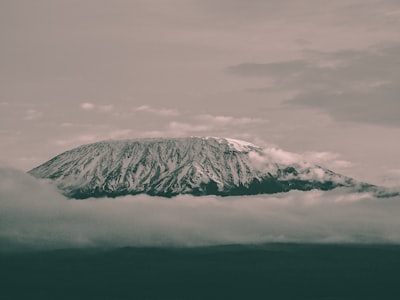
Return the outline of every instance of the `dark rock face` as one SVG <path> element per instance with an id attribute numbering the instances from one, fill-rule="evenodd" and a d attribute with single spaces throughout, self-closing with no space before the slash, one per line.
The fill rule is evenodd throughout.
<path id="1" fill-rule="evenodd" d="M 314 189 L 327 190 L 345 186 L 349 187 L 357 185 L 354 180 L 318 166 L 299 161 L 295 163 L 287 164 L 277 163 L 260 148 L 249 143 L 231 139 L 190 137 L 192 138 L 158 139 L 143 139 L 101 142 L 82 146 L 63 153 L 28 172 L 34 177 L 52 180 L 67 197 L 82 199 L 93 197 L 113 197 L 143 193 L 156 196 L 172 197 L 181 194 L 204 195 L 217 195 L 224 196 L 266 194 L 285 192 L 295 189 L 305 191 Z"/>

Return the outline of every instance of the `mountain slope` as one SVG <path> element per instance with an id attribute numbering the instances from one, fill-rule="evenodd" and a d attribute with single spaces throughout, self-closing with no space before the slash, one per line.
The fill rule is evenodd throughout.
<path id="1" fill-rule="evenodd" d="M 247 195 L 265 193 L 285 192 L 293 189 L 304 190 L 318 189 L 327 190 L 342 186 L 356 186 L 356 181 L 320 167 L 300 161 L 287 164 L 277 163 L 260 148 L 250 143 L 231 139 L 190 137 L 189 138 L 153 139 L 140 139 L 121 141 L 107 141 L 81 146 L 61 154 L 28 172 L 35 177 L 49 179 L 57 185 L 67 197 L 77 198 L 100 197 L 105 196 L 114 197 L 122 195 L 143 193 L 169 197 L 180 194 L 207 195 Z"/>

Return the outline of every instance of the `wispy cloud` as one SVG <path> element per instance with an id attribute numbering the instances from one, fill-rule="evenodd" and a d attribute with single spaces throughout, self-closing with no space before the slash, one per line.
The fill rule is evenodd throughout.
<path id="1" fill-rule="evenodd" d="M 108 133 L 106 137 L 106 138 L 111 139 L 117 139 L 126 138 L 130 137 L 133 131 L 130 129 L 116 129 L 118 130 L 113 130 Z"/>
<path id="2" fill-rule="evenodd" d="M 59 125 L 59 126 L 65 128 L 88 128 L 95 127 L 97 126 L 93 124 L 77 123 L 68 122 L 64 122 Z"/>
<path id="3" fill-rule="evenodd" d="M 240 117 L 221 115 L 201 114 L 199 115 L 187 116 L 178 121 L 170 121 L 163 129 L 146 131 L 141 136 L 151 137 L 168 136 L 186 136 L 195 134 L 196 135 L 207 135 L 224 136 L 228 133 L 232 138 L 232 128 L 235 132 L 234 134 L 236 138 L 247 134 L 246 130 L 250 127 L 261 125 L 268 122 L 268 120 L 258 118 Z"/>
<path id="4" fill-rule="evenodd" d="M 106 104 L 108 105 L 100 105 L 97 107 L 99 111 L 104 112 L 110 112 L 114 110 L 114 106 L 110 104 Z"/>
<path id="5" fill-rule="evenodd" d="M 307 161 L 316 164 L 329 167 L 330 168 L 335 169 L 339 168 L 342 169 L 352 167 L 353 163 L 347 160 L 342 159 L 340 154 L 331 152 L 324 151 L 320 152 L 314 151 L 312 152 L 305 152 L 300 154 L 306 162 Z"/>
<path id="6" fill-rule="evenodd" d="M 157 137 L 155 138 L 162 137 L 183 137 L 193 135 L 204 135 L 212 130 L 212 127 L 205 125 L 198 124 L 194 124 L 183 122 L 172 121 L 168 123 L 164 129 L 158 130 L 148 130 L 137 134 L 141 137 L 152 137 L 150 138 Z"/>
<path id="7" fill-rule="evenodd" d="M 85 103 L 81 103 L 80 106 L 83 110 L 91 110 L 95 109 L 96 105 L 94 103 L 88 102 L 83 102 Z"/>
<path id="8" fill-rule="evenodd" d="M 286 102 L 291 105 L 300 105 L 325 111 L 337 120 L 370 123 L 388 126 L 400 126 L 400 119 L 398 115 L 400 104 L 398 97 L 400 93 L 400 66 L 397 62 L 400 49 L 400 43 L 393 43 L 389 45 L 375 46 L 365 50 L 342 50 L 334 52 L 326 52 L 308 51 L 304 52 L 305 58 L 301 60 L 269 63 L 245 63 L 233 66 L 227 68 L 228 73 L 239 76 L 250 77 L 264 77 L 274 81 L 273 88 L 269 83 L 267 87 L 249 87 L 246 91 L 268 92 L 274 89 L 285 91 L 291 90 L 295 92 L 292 98 Z"/>
<path id="9" fill-rule="evenodd" d="M 301 73 L 307 68 L 311 66 L 309 62 L 302 60 L 296 60 L 292 61 L 288 61 L 265 63 L 244 63 L 226 68 L 226 72 L 234 75 L 245 76 L 263 77 L 266 76 L 295 76 Z"/>
<path id="10" fill-rule="evenodd" d="M 211 129 L 211 127 L 207 125 L 203 124 L 194 124 L 179 122 L 174 122 L 176 121 L 168 123 L 168 127 L 171 132 L 178 133 L 179 135 L 183 135 L 188 133 L 197 132 L 205 132 Z"/>
<path id="11" fill-rule="evenodd" d="M 220 115 L 203 114 L 195 117 L 196 119 L 200 121 L 205 122 L 208 124 L 219 125 L 232 125 L 236 126 L 241 125 L 260 124 L 269 122 L 268 121 L 268 120 L 258 118 L 242 117 L 236 117 L 232 116 Z"/>
<path id="12" fill-rule="evenodd" d="M 88 143 L 93 142 L 97 139 L 96 135 L 87 134 L 83 134 L 72 138 L 66 139 L 59 139 L 54 141 L 55 144 L 59 146 L 63 146 L 80 145 L 84 143 Z"/>
<path id="13" fill-rule="evenodd" d="M 99 126 L 92 125 L 87 126 L 82 126 L 85 132 L 80 134 L 68 135 L 69 136 L 64 138 L 54 139 L 52 143 L 58 146 L 67 147 L 72 147 L 79 146 L 86 143 L 91 143 L 100 141 L 104 140 L 115 139 L 124 139 L 131 138 L 134 133 L 133 129 L 125 128 L 110 128 L 110 126 L 104 125 L 97 125 Z M 70 124 L 74 127 L 82 127 L 73 125 L 75 124 Z M 68 127 L 71 125 L 67 122 Z"/>
<path id="14" fill-rule="evenodd" d="M 23 118 L 24 120 L 31 121 L 39 119 L 44 115 L 43 112 L 35 110 L 36 109 L 28 109 L 30 110 L 26 110 Z"/>
<path id="15" fill-rule="evenodd" d="M 287 165 L 298 164 L 306 166 L 319 166 L 334 170 L 340 170 L 348 168 L 353 165 L 350 161 L 344 160 L 342 159 L 340 154 L 336 153 L 328 152 L 311 152 L 295 153 L 287 151 L 275 146 L 268 146 L 263 149 L 262 155 L 255 153 L 250 153 L 250 157 L 256 165 L 269 167 L 272 164 L 279 163 L 277 164 Z"/>
<path id="16" fill-rule="evenodd" d="M 144 112 L 153 114 L 161 116 L 177 116 L 179 115 L 179 111 L 175 109 L 160 108 L 156 108 L 146 105 L 142 105 L 135 108 L 135 111 L 140 112 Z"/>
<path id="17" fill-rule="evenodd" d="M 111 104 L 97 104 L 90 102 L 85 102 L 80 104 L 80 108 L 86 111 L 94 111 L 106 113 L 111 112 L 114 110 L 114 106 Z"/>

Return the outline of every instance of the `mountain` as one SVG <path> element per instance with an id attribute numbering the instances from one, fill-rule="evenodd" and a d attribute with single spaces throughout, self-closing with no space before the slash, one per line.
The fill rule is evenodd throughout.
<path id="1" fill-rule="evenodd" d="M 67 197 L 82 199 L 92 197 L 112 197 L 143 193 L 151 195 L 170 197 L 181 194 L 204 195 L 219 195 L 223 196 L 238 195 L 268 194 L 288 191 L 293 189 L 306 191 L 312 189 L 329 190 L 338 187 L 366 187 L 367 185 L 360 185 L 354 180 L 319 166 L 300 161 L 293 161 L 289 163 L 277 162 L 274 157 L 264 152 L 262 148 L 247 142 L 225 138 L 204 137 L 139 139 L 119 141 L 105 141 L 81 146 L 63 153 L 28 172 L 38 178 L 50 179 Z"/>

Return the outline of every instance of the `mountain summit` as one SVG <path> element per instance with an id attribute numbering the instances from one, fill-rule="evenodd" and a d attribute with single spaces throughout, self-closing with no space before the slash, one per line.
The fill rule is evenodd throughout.
<path id="1" fill-rule="evenodd" d="M 356 182 L 350 178 L 335 173 L 327 169 L 301 161 L 282 162 L 274 160 L 274 157 L 265 152 L 259 147 L 247 142 L 226 138 L 204 137 L 192 137 L 188 138 L 172 138 L 138 139 L 119 141 L 105 141 L 81 146 L 63 153 L 28 172 L 38 178 L 51 179 L 67 197 L 82 199 L 92 197 L 113 197 L 131 194 L 145 193 L 151 195 L 170 197 L 181 194 L 204 195 L 219 195 L 223 196 L 238 195 L 268 194 L 288 191 L 293 189 L 302 190 L 320 189 L 327 190 L 344 186 L 355 186 Z"/>

